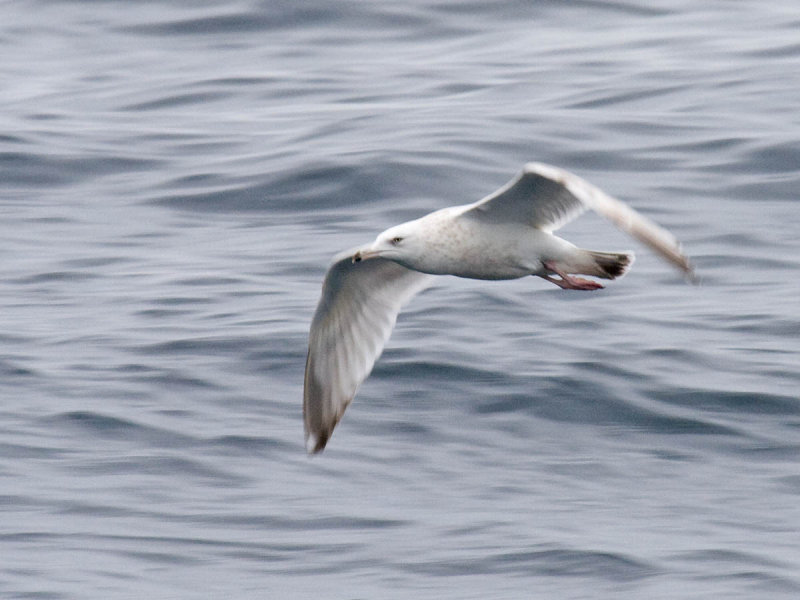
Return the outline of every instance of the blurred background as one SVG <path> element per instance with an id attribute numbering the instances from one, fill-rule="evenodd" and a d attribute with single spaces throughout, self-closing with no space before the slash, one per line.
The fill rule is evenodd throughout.
<path id="1" fill-rule="evenodd" d="M 565 2 L 380 1 L 94 2 L 31 0 L 0 5 L 0 596 L 43 599 L 208 598 L 793 598 L 800 596 L 800 374 L 798 187 L 800 180 L 800 8 L 794 0 Z M 384 353 L 320 457 L 305 456 L 300 405 L 308 328 L 329 259 L 340 250 L 369 241 L 384 228 L 442 207 L 476 201 L 505 183 L 529 160 L 552 163 L 578 173 L 673 231 L 695 261 L 702 284 L 691 287 L 669 265 L 590 214 L 561 230 L 575 244 L 598 249 L 637 251 L 637 263 L 628 276 L 595 293 L 566 292 L 535 278 L 503 283 L 444 279 L 410 303 Z"/>

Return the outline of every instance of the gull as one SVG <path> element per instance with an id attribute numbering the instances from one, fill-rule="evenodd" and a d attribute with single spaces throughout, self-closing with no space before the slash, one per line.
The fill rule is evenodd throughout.
<path id="1" fill-rule="evenodd" d="M 503 280 L 535 275 L 566 290 L 595 290 L 603 287 L 599 282 L 574 276 L 583 275 L 612 280 L 625 274 L 635 258 L 631 252 L 602 252 L 579 248 L 551 233 L 590 208 L 655 251 L 682 271 L 688 279 L 694 281 L 693 267 L 673 236 L 665 229 L 576 175 L 556 167 L 540 163 L 528 163 L 515 179 L 479 202 L 441 209 L 415 220 L 391 227 L 377 236 L 373 243 L 335 255 L 324 279 L 321 296 L 310 326 L 309 343 L 305 372 L 303 409 L 306 449 L 310 455 L 323 451 L 334 429 L 382 351 L 403 306 L 430 283 L 434 275 L 451 275 L 472 279 Z"/>

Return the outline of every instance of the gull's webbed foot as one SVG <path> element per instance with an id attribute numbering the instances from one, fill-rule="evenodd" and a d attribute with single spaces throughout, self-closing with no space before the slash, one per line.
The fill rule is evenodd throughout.
<path id="1" fill-rule="evenodd" d="M 559 276 L 560 278 L 555 278 L 548 274 L 541 275 L 542 278 L 558 286 L 563 289 L 584 290 L 590 290 L 603 289 L 604 286 L 598 282 L 578 277 L 574 277 L 561 270 L 553 262 L 544 262 L 545 268 Z"/>

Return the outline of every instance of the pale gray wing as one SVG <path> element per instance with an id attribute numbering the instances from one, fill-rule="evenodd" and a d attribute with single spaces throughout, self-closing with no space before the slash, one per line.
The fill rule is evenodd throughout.
<path id="1" fill-rule="evenodd" d="M 578 176 L 559 168 L 539 163 L 528 163 L 517 177 L 495 193 L 468 207 L 463 214 L 491 222 L 526 222 L 531 226 L 549 232 L 556 230 L 579 215 L 587 209 L 591 209 L 612 222 L 623 231 L 638 239 L 679 268 L 689 277 L 693 279 L 693 269 L 687 256 L 683 254 L 679 244 L 672 234 L 624 203 L 606 194 L 601 190 Z"/>
<path id="2" fill-rule="evenodd" d="M 372 258 L 354 263 L 352 258 L 358 247 L 335 257 L 325 277 L 321 297 L 311 324 L 304 387 L 304 417 L 306 446 L 309 453 L 316 453 L 322 450 L 362 381 L 367 377 L 390 335 L 400 310 L 413 296 L 427 286 L 432 276 L 415 271 L 383 258 Z"/>
<path id="3" fill-rule="evenodd" d="M 528 163 L 515 178 L 498 190 L 478 202 L 471 205 L 465 214 L 479 217 L 483 220 L 494 222 L 521 222 L 548 232 L 554 231 L 583 213 L 588 207 L 565 186 L 561 178 L 555 177 L 551 167 L 537 163 Z"/>

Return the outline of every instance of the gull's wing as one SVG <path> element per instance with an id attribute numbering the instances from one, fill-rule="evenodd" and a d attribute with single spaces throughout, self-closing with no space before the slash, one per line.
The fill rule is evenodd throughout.
<path id="1" fill-rule="evenodd" d="M 361 382 L 367 377 L 390 335 L 399 311 L 413 296 L 427 286 L 432 276 L 408 269 L 389 260 L 377 257 L 354 263 L 351 258 L 359 248 L 335 256 L 325 278 L 321 297 L 311 324 L 304 387 L 304 417 L 306 446 L 309 453 L 316 453 L 324 448 L 334 428 L 354 396 Z"/>
<path id="2" fill-rule="evenodd" d="M 491 222 L 526 222 L 531 226 L 547 232 L 552 232 L 578 216 L 587 209 L 591 209 L 612 222 L 623 231 L 635 237 L 679 268 L 689 277 L 693 278 L 693 269 L 687 256 L 682 253 L 680 246 L 672 234 L 624 203 L 606 194 L 601 190 L 583 179 L 565 170 L 540 163 L 528 163 L 517 177 L 496 192 L 467 208 L 463 215 Z"/>

